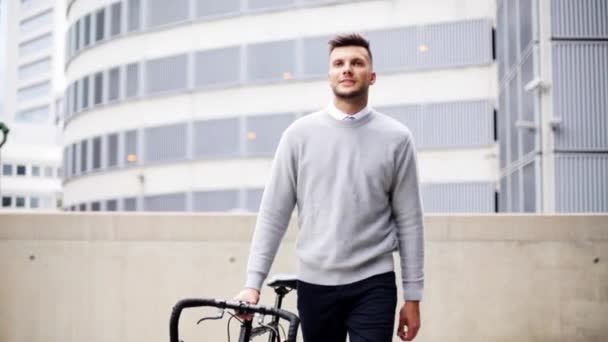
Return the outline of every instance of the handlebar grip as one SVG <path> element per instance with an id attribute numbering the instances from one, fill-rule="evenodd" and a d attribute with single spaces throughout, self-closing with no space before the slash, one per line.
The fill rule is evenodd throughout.
<path id="1" fill-rule="evenodd" d="M 179 342 L 178 326 L 181 313 L 185 308 L 200 307 L 207 306 L 216 307 L 220 309 L 233 309 L 241 313 L 257 313 L 274 315 L 289 321 L 290 327 L 289 325 L 288 334 L 286 342 L 296 342 L 298 328 L 300 321 L 297 315 L 287 311 L 270 307 L 261 306 L 238 302 L 219 301 L 214 299 L 199 298 L 197 299 L 187 299 L 181 300 L 173 307 L 170 319 L 170 342 Z"/>

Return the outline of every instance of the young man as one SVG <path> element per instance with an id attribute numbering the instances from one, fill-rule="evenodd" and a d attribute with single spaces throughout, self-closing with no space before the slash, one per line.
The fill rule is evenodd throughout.
<path id="1" fill-rule="evenodd" d="M 295 206 L 297 203 L 299 232 L 296 244 L 298 259 L 298 308 L 305 342 L 345 342 L 347 332 L 351 342 L 388 342 L 392 340 L 397 299 L 392 251 L 400 252 L 404 303 L 400 310 L 397 334 L 402 340 L 413 341 L 420 326 L 419 302 L 423 291 L 423 223 L 414 146 L 411 134 L 407 128 L 395 120 L 368 107 L 368 89 L 376 80 L 368 41 L 356 34 L 336 36 L 330 43 L 329 82 L 334 94 L 333 102 L 326 109 L 299 119 L 284 131 L 276 152 L 270 176 L 262 198 L 248 262 L 246 287 L 237 295 L 236 300 L 258 303 L 259 291 L 268 273 Z"/>

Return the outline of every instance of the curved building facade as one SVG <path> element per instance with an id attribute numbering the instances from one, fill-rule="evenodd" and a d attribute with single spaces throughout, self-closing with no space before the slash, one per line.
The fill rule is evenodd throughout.
<path id="1" fill-rule="evenodd" d="M 361 32 L 370 40 L 378 82 L 371 88 L 370 103 L 375 108 L 402 121 L 412 130 L 417 144 L 424 205 L 428 212 L 495 212 L 498 171 L 495 116 L 497 86 L 494 54 L 494 3 L 482 0 L 424 1 L 235 0 L 227 1 L 177 0 L 75 0 L 67 3 L 66 78 L 63 157 L 65 210 L 184 211 L 257 211 L 276 145 L 283 130 L 297 118 L 326 106 L 332 98 L 327 81 L 328 58 L 327 41 L 338 32 Z"/>

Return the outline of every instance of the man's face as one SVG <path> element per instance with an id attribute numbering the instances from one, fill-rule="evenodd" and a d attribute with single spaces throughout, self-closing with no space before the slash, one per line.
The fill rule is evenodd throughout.
<path id="1" fill-rule="evenodd" d="M 369 55 L 365 48 L 357 46 L 336 47 L 331 53 L 330 56 L 329 77 L 330 85 L 336 97 L 347 99 L 357 98 L 367 93 L 370 85 L 374 84 L 376 75 L 373 71 Z"/>

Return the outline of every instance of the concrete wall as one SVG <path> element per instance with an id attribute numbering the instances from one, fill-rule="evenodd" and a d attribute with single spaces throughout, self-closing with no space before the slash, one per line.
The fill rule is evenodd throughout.
<path id="1" fill-rule="evenodd" d="M 231 298 L 242 286 L 249 242 L 256 217 L 248 215 L 95 214 L 0 214 L 0 342 L 116 341 L 141 342 L 168 341 L 168 321 L 171 308 L 178 299 L 189 297 L 208 297 Z M 422 309 L 422 329 L 416 341 L 605 341 L 608 337 L 608 215 L 560 216 L 430 216 L 426 217 L 426 286 Z M 184 341 L 226 341 L 225 323 L 196 326 L 195 322 L 204 312 L 183 316 Z M 294 272 L 294 227 L 290 228 L 271 273 Z M 265 291 L 261 301 L 270 305 L 273 297 Z M 286 307 L 293 309 L 295 296 L 291 296 Z M 232 341 L 237 339 L 235 322 Z"/>

